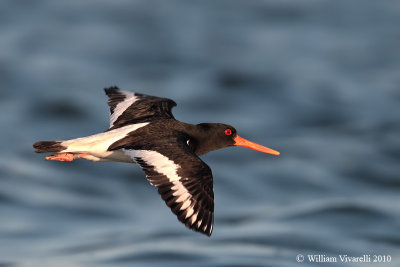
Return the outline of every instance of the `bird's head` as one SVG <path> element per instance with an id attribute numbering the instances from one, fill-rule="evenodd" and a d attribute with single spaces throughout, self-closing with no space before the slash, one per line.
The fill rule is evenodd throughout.
<path id="1" fill-rule="evenodd" d="M 197 147 L 196 154 L 200 155 L 211 151 L 230 146 L 240 146 L 245 147 L 265 153 L 276 155 L 280 155 L 280 152 L 247 140 L 243 138 L 238 135 L 236 130 L 233 126 L 225 124 L 217 123 L 202 123 L 197 125 L 200 133 L 199 147 Z"/>

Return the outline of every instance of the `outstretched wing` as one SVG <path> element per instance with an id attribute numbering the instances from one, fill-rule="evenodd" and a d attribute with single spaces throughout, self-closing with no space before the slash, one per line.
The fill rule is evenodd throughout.
<path id="1" fill-rule="evenodd" d="M 171 112 L 172 107 L 176 106 L 176 104 L 172 99 L 162 98 L 146 95 L 124 91 L 120 91 L 118 87 L 111 87 L 104 89 L 108 97 L 108 104 L 110 108 L 110 130 L 122 127 L 131 124 L 145 122 L 154 117 L 167 118 L 174 118 Z"/>
<path id="2" fill-rule="evenodd" d="M 211 169 L 186 146 L 181 145 L 172 148 L 168 147 L 155 147 L 154 150 L 144 150 L 124 149 L 124 152 L 139 164 L 145 172 L 147 178 L 151 184 L 156 186 L 161 197 L 171 209 L 173 213 L 177 215 L 178 219 L 189 228 L 207 235 L 210 237 L 213 229 L 214 200 L 213 191 L 213 181 Z"/>

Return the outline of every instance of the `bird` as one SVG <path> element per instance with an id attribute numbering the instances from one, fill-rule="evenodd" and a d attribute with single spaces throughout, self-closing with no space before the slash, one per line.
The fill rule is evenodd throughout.
<path id="1" fill-rule="evenodd" d="M 96 162 L 104 162 L 109 161 L 135 163 L 141 167 L 151 185 L 157 187 L 159 193 L 166 204 L 182 223 L 188 228 L 211 237 L 214 223 L 214 199 L 212 170 L 199 156 L 215 150 L 231 146 L 240 146 L 279 156 L 280 152 L 247 140 L 239 136 L 235 128 L 231 125 L 219 123 L 209 123 L 191 124 L 182 122 L 175 119 L 171 111 L 176 103 L 171 99 L 124 91 L 115 86 L 103 88 L 107 96 L 110 113 L 110 124 L 108 129 L 104 132 L 85 137 L 61 141 L 40 141 L 33 144 L 36 153 L 53 153 L 45 160 L 60 161 L 69 161 L 84 159 Z"/>

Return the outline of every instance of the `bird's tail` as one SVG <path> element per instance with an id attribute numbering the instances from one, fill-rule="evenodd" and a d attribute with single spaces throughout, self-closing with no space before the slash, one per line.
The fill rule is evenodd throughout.
<path id="1" fill-rule="evenodd" d="M 34 143 L 33 146 L 36 150 L 34 151 L 37 153 L 55 153 L 60 152 L 66 149 L 68 147 L 63 146 L 61 141 L 41 141 Z"/>
<path id="2" fill-rule="evenodd" d="M 83 158 L 94 161 L 102 161 L 101 157 L 97 157 L 90 154 L 93 152 L 101 155 L 112 153 L 106 150 L 109 146 L 107 139 L 111 132 L 102 133 L 90 136 L 66 140 L 60 141 L 40 141 L 33 144 L 36 153 L 54 153 L 54 155 L 44 158 L 47 160 L 70 161 L 81 158 Z"/>

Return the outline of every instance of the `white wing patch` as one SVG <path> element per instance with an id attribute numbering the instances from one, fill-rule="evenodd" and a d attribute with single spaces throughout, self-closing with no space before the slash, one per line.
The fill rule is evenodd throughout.
<path id="1" fill-rule="evenodd" d="M 191 195 L 188 191 L 183 185 L 180 181 L 181 177 L 177 174 L 177 170 L 181 167 L 167 157 L 155 151 L 145 150 L 128 150 L 124 149 L 123 151 L 134 160 L 135 158 L 139 158 L 145 162 L 148 165 L 153 167 L 155 171 L 167 177 L 170 182 L 175 186 L 170 187 L 173 192 L 173 196 L 179 196 L 176 202 L 183 202 L 182 206 L 179 210 L 183 210 L 189 207 L 192 203 L 190 199 Z"/>
<path id="2" fill-rule="evenodd" d="M 177 215 L 179 220 L 184 223 L 190 228 L 204 233 L 208 235 L 211 235 L 213 220 L 213 212 L 197 206 L 199 204 L 183 183 L 184 179 L 189 177 L 180 177 L 178 173 L 181 167 L 169 158 L 158 152 L 150 150 L 144 150 L 122 149 L 123 153 L 124 153 L 138 163 L 144 165 L 143 168 L 146 169 L 149 167 L 155 172 L 163 176 L 162 179 L 166 179 L 170 183 L 169 188 L 170 191 L 161 193 L 160 194 L 164 196 L 172 195 L 174 197 L 168 201 L 174 201 L 174 203 L 169 203 L 164 199 L 171 208 L 173 212 Z M 151 183 L 152 176 L 147 177 Z M 200 215 L 200 210 L 203 209 L 203 215 Z M 178 206 L 180 210 L 173 210 Z M 208 221 L 204 222 L 205 217 Z M 203 227 L 203 222 L 205 223 Z"/>
<path id="3" fill-rule="evenodd" d="M 166 176 L 170 182 L 179 181 L 181 177 L 177 174 L 177 170 L 181 167 L 167 157 L 155 151 L 145 150 L 128 150 L 124 149 L 124 151 L 127 155 L 132 157 L 133 159 L 137 157 L 141 159 L 154 168 L 155 171 L 161 174 Z M 179 184 L 187 191 L 180 183 Z"/>
<path id="4" fill-rule="evenodd" d="M 185 219 L 189 218 L 191 215 L 192 217 L 192 215 L 194 211 L 194 204 L 193 204 L 188 208 L 187 213 L 185 217 Z M 192 222 L 191 224 L 193 224 Z M 182 211 L 182 208 L 181 209 Z"/>
<path id="5" fill-rule="evenodd" d="M 112 114 L 110 114 L 110 128 L 113 127 L 113 126 L 115 122 L 124 112 L 126 110 L 135 102 L 139 99 L 134 93 L 123 91 L 119 92 L 125 96 L 125 100 L 119 103 L 118 103 L 114 110 Z"/>

